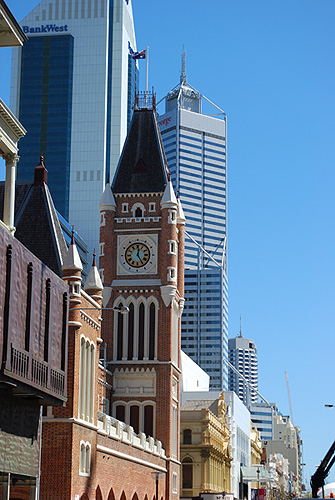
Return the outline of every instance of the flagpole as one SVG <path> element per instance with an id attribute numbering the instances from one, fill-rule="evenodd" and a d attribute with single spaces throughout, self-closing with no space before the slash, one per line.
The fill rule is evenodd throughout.
<path id="1" fill-rule="evenodd" d="M 148 68 L 149 52 L 149 48 L 147 45 L 146 50 L 146 79 L 145 96 L 145 106 L 147 106 L 147 102 L 148 86 Z"/>

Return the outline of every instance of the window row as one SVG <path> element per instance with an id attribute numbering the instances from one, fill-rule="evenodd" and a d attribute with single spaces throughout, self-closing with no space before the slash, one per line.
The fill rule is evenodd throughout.
<path id="1" fill-rule="evenodd" d="M 79 386 L 79 409 L 78 407 L 79 418 L 88 422 L 93 423 L 94 421 L 94 385 L 95 361 L 96 349 L 94 343 L 82 335 L 80 345 L 80 363 Z"/>
<path id="2" fill-rule="evenodd" d="M 124 314 L 118 313 L 114 315 L 114 360 L 153 360 L 157 359 L 157 335 L 158 313 L 158 303 L 154 297 L 147 300 L 141 296 L 139 299 L 130 299 L 126 301 L 119 300 L 114 306 L 118 307 L 127 306 L 129 310 L 128 314 Z"/>
<path id="3" fill-rule="evenodd" d="M 148 436 L 154 437 L 155 433 L 155 404 L 152 402 L 135 402 L 133 401 L 127 404 L 123 402 L 116 402 L 113 406 L 114 410 L 113 412 L 116 419 L 126 423 L 134 429 L 135 433 L 144 432 Z"/>
<path id="4" fill-rule="evenodd" d="M 122 213 L 127 213 L 131 212 L 134 218 L 144 217 L 143 216 L 146 211 L 151 212 L 155 212 L 156 210 L 156 203 L 154 202 L 149 202 L 148 207 L 148 211 L 142 203 L 138 203 L 133 204 L 131 208 L 129 208 L 129 203 L 122 203 Z"/>
<path id="5" fill-rule="evenodd" d="M 24 347 L 25 351 L 29 352 L 31 348 L 31 342 L 33 306 L 34 272 L 34 267 L 32 262 L 28 262 L 26 270 L 26 293 L 25 316 L 24 343 Z M 8 244 L 6 254 L 5 284 L 4 297 L 4 317 L 3 332 L 5 341 L 8 337 L 9 329 L 8 317 L 9 319 L 12 272 L 12 246 Z M 52 286 L 50 278 L 47 278 L 44 283 L 44 298 L 45 310 L 44 323 L 42 329 L 44 339 L 43 358 L 45 362 L 49 362 L 50 346 L 50 325 L 51 303 L 51 296 Z M 61 342 L 61 370 L 65 371 L 66 347 L 67 325 L 68 296 L 66 292 L 63 295 Z"/>

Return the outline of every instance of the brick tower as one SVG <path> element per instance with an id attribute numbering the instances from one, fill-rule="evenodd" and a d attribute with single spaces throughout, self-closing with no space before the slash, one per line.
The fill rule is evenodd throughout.
<path id="1" fill-rule="evenodd" d="M 185 220 L 182 208 L 174 193 L 170 178 L 154 110 L 144 109 L 135 111 L 112 187 L 107 183 L 100 205 L 100 254 L 99 261 L 100 273 L 104 283 L 104 316 L 102 338 L 107 342 L 109 366 L 113 374 L 113 390 L 111 410 L 114 417 L 131 425 L 137 433 L 144 433 L 161 441 L 167 455 L 167 467 L 164 499 L 179 499 L 179 422 L 180 360 L 180 324 L 184 301 L 184 230 Z M 160 481 L 161 492 L 164 481 Z"/>

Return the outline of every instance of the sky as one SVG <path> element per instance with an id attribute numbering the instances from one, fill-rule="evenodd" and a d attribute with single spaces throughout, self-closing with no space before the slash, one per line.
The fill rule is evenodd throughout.
<path id="1" fill-rule="evenodd" d="M 228 121 L 228 256 L 229 282 L 229 337 L 238 335 L 242 316 L 242 332 L 246 338 L 254 339 L 257 345 L 259 368 L 259 391 L 269 401 L 276 402 L 283 415 L 290 412 L 285 370 L 289 379 L 294 424 L 300 427 L 303 444 L 304 477 L 308 481 L 335 438 L 335 408 L 324 408 L 325 404 L 335 404 L 335 386 L 332 371 L 335 362 L 334 307 L 335 302 L 334 225 L 335 198 L 334 194 L 335 172 L 334 134 L 335 130 L 335 73 L 334 58 L 335 36 L 335 0 L 329 0 L 167 0 L 132 0 L 138 49 L 142 50 L 149 46 L 149 89 L 153 86 L 159 100 L 179 82 L 182 48 L 186 50 L 186 70 L 188 82 L 227 113 Z M 0 96 L 9 105 L 10 67 L 10 49 L 0 49 Z M 37 4 L 37 0 L 5 0 L 19 22 Z M 145 84 L 145 61 L 139 61 L 141 90 Z M 335 466 L 327 479 L 335 482 Z"/>

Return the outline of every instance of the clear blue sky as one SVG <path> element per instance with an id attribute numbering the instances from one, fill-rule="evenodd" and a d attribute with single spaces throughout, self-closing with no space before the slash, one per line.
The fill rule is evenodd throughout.
<path id="1" fill-rule="evenodd" d="M 335 403 L 334 373 L 335 341 L 334 312 L 335 307 L 334 222 L 335 155 L 334 150 L 335 118 L 335 81 L 334 58 L 335 36 L 335 0 L 181 0 L 133 0 L 138 50 L 150 46 L 149 71 L 149 85 L 154 87 L 159 99 L 178 83 L 181 65 L 180 51 L 185 47 L 188 81 L 228 114 L 229 228 L 229 336 L 235 336 L 239 330 L 239 317 L 241 312 L 243 336 L 255 339 L 258 348 L 260 392 L 270 401 L 275 401 L 284 414 L 290 413 L 284 370 L 288 372 L 295 425 L 301 426 L 306 476 L 307 481 L 335 438 L 335 409 L 324 409 L 324 403 Z M 0 96 L 9 104 L 10 51 L 1 49 L 0 54 L 1 69 Z M 37 4 L 38 0 L 6 0 L 14 15 L 19 21 Z M 145 82 L 145 61 L 140 61 L 142 90 Z M 335 480 L 335 466 L 328 479 Z"/>

